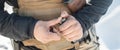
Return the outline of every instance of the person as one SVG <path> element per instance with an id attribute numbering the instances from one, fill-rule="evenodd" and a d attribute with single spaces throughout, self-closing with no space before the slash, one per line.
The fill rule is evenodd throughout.
<path id="1" fill-rule="evenodd" d="M 8 37 L 15 40 L 17 44 L 22 42 L 19 42 L 25 40 L 29 39 L 34 38 L 43 43 L 46 43 L 52 41 L 56 41 L 60 40 L 60 36 L 57 35 L 57 33 L 50 32 L 48 31 L 50 26 L 52 26 L 60 22 L 62 16 L 63 17 L 69 16 L 68 17 L 68 19 L 61 25 L 59 26 L 61 32 L 62 30 L 62 32 L 61 36 L 62 35 L 69 41 L 73 41 L 77 40 L 79 41 L 80 47 L 79 45 L 79 50 L 99 50 L 98 47 L 99 47 L 98 38 L 96 35 L 95 31 L 94 24 L 98 22 L 101 16 L 105 14 L 108 8 L 112 2 L 112 0 L 91 0 L 90 3 L 92 5 L 86 5 L 81 9 L 78 10 L 74 13 L 73 13 L 70 15 L 65 12 L 62 12 L 61 17 L 57 18 L 59 19 L 56 19 L 48 21 L 43 21 L 36 19 L 32 17 L 21 16 L 16 13 L 9 14 L 5 11 L 4 10 L 4 3 L 6 2 L 11 5 L 15 7 L 13 8 L 18 8 L 19 7 L 18 4 L 17 0 L 0 0 L 0 34 L 4 36 Z M 27 48 L 26 50 L 28 49 L 29 50 L 40 50 L 38 49 L 34 49 L 34 47 L 30 46 L 29 46 L 24 47 Z M 71 49 L 75 50 L 74 48 L 70 48 L 69 50 Z M 21 46 L 21 47 L 25 48 L 23 47 L 25 46 Z M 79 38 L 81 40 L 78 40 Z M 17 9 L 13 9 L 15 10 Z M 50 34 L 47 34 L 48 33 Z"/>

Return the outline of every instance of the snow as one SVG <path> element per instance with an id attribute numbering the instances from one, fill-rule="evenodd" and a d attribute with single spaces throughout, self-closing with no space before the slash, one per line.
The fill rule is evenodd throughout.
<path id="1" fill-rule="evenodd" d="M 0 50 L 13 50 L 13 49 L 10 39 L 6 37 L 4 37 L 0 35 Z"/>

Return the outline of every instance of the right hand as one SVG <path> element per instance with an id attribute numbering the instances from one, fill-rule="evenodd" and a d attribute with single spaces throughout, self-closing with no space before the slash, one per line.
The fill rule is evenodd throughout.
<path id="1" fill-rule="evenodd" d="M 53 41 L 57 41 L 61 39 L 61 38 L 58 34 L 60 33 L 56 32 L 52 32 L 50 31 L 50 27 L 55 25 L 61 22 L 62 18 L 62 16 L 57 19 L 55 19 L 48 21 L 38 21 L 35 26 L 34 31 L 34 35 L 35 39 L 36 39 L 41 42 L 43 43 L 47 43 Z M 62 15 L 62 14 L 61 13 L 61 15 Z"/>

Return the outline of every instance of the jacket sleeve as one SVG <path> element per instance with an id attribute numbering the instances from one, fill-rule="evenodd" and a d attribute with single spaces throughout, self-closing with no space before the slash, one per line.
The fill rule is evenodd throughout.
<path id="1" fill-rule="evenodd" d="M 80 10 L 73 14 L 74 17 L 79 21 L 83 28 L 83 32 L 84 32 L 83 38 L 87 36 L 89 34 L 85 33 L 92 25 L 93 27 L 93 24 L 97 23 L 101 17 L 101 16 L 105 14 L 108 8 L 112 2 L 114 0 L 91 0 L 91 2 L 89 2 L 93 5 L 86 5 L 85 8 L 84 6 L 82 10 Z"/>
<path id="2" fill-rule="evenodd" d="M 20 41 L 28 39 L 33 37 L 33 31 L 35 23 L 39 20 L 37 20 L 31 17 L 28 17 L 20 16 L 14 13 L 12 14 L 8 14 L 8 12 L 4 11 L 4 4 L 5 0 L 0 0 L 0 34 L 4 36 L 8 37 L 12 39 Z"/>

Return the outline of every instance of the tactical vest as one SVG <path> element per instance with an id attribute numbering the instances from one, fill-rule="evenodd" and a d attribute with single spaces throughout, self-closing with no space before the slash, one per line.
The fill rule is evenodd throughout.
<path id="1" fill-rule="evenodd" d="M 67 4 L 62 3 L 62 0 L 18 0 L 19 10 L 18 8 L 18 13 L 20 16 L 24 16 L 35 17 L 33 18 L 38 19 L 46 21 L 54 19 L 59 17 L 61 13 L 61 11 L 68 11 L 66 12 L 71 13 L 69 9 L 66 5 Z M 43 50 L 66 50 L 70 48 L 73 48 L 75 45 L 63 38 L 59 41 L 53 41 L 46 44 L 44 44 L 40 42 L 33 38 L 34 39 L 31 39 L 23 41 L 23 44 L 26 46 L 34 46 Z"/>

